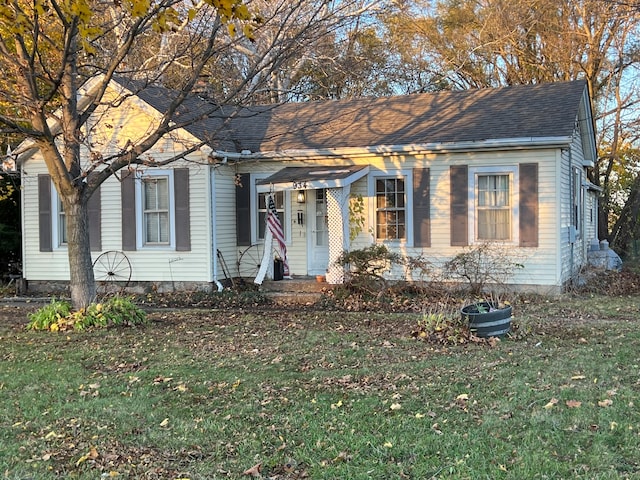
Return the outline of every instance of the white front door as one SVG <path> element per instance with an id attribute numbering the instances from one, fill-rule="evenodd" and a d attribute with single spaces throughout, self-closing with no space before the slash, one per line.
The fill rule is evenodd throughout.
<path id="1" fill-rule="evenodd" d="M 329 251 L 328 221 L 327 212 L 326 191 L 323 189 L 307 190 L 307 195 L 309 207 L 308 238 L 308 249 L 309 253 L 308 260 L 308 275 L 322 275 L 326 274 L 328 263 Z"/>

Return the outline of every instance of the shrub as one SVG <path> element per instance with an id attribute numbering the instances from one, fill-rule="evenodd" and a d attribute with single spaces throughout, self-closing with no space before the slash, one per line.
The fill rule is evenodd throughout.
<path id="1" fill-rule="evenodd" d="M 146 314 L 129 299 L 117 296 L 109 299 L 103 303 L 92 303 L 87 308 L 76 311 L 71 311 L 71 305 L 65 301 L 53 299 L 50 304 L 40 309 L 29 316 L 30 321 L 27 328 L 33 330 L 48 330 L 53 331 L 80 330 L 91 327 L 106 327 L 122 325 L 132 326 L 145 322 Z"/>
<path id="2" fill-rule="evenodd" d="M 398 265 L 403 263 L 403 256 L 390 251 L 385 245 L 375 244 L 368 247 L 361 249 L 343 252 L 341 256 L 336 260 L 336 264 L 345 266 L 347 270 L 347 283 L 357 290 L 372 294 L 378 294 L 384 291 L 387 287 L 387 283 L 384 277 L 384 272 L 392 268 L 393 265 Z"/>
<path id="3" fill-rule="evenodd" d="M 490 284 L 493 288 L 506 286 L 507 282 L 516 270 L 525 267 L 520 263 L 513 260 L 511 249 L 502 245 L 489 243 L 485 243 L 470 247 L 463 252 L 458 254 L 444 265 L 444 275 L 451 278 L 457 278 L 466 280 L 472 294 L 479 296 L 485 291 L 485 287 Z"/>

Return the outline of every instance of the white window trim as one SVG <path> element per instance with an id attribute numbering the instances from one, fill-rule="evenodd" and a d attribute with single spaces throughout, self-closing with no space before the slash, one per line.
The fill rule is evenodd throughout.
<path id="1" fill-rule="evenodd" d="M 477 209 L 477 179 L 478 175 L 509 175 L 510 181 L 509 186 L 510 190 L 511 212 L 511 239 L 506 241 L 496 240 L 491 243 L 500 243 L 506 245 L 519 245 L 519 169 L 517 165 L 510 166 L 474 167 L 468 168 L 468 189 L 470 210 L 469 208 L 468 223 L 469 241 L 471 245 L 487 242 L 484 240 L 478 240 L 476 215 Z"/>
<path id="2" fill-rule="evenodd" d="M 371 171 L 368 177 L 368 193 L 371 200 L 369 203 L 369 217 L 371 220 L 372 235 L 376 243 L 391 245 L 401 245 L 405 247 L 413 247 L 413 172 L 409 169 L 394 170 L 386 171 L 379 170 Z M 404 178 L 405 182 L 405 191 L 406 195 L 405 202 L 405 240 L 399 240 L 377 239 L 377 221 L 375 199 L 375 190 L 376 180 L 380 178 Z"/>
<path id="3" fill-rule="evenodd" d="M 55 249 L 67 249 L 67 243 L 61 241 L 60 234 L 59 223 L 60 207 L 60 198 L 54 185 L 52 181 L 51 186 L 51 230 L 53 245 Z"/>
<path id="4" fill-rule="evenodd" d="M 251 187 L 250 192 L 250 197 L 251 235 L 251 244 L 263 243 L 264 239 L 258 239 L 257 219 L 258 217 L 258 194 L 256 186 L 257 181 L 262 180 L 272 175 L 274 172 L 266 173 L 250 174 L 250 183 Z M 286 190 L 284 192 L 284 223 L 283 227 L 285 236 L 285 241 L 286 245 L 291 245 L 291 209 L 290 192 Z"/>
<path id="5" fill-rule="evenodd" d="M 175 250 L 175 210 L 174 187 L 174 173 L 172 169 L 160 170 L 155 170 L 140 172 L 136 174 L 135 188 L 136 206 L 136 235 L 137 249 L 142 250 Z M 143 195 L 142 180 L 145 178 L 152 178 L 154 177 L 168 177 L 169 201 L 169 244 L 159 245 L 149 245 L 145 244 L 144 226 Z"/>

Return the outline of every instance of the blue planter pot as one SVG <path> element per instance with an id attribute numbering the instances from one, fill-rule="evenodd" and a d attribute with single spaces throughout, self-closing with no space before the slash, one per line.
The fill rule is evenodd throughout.
<path id="1" fill-rule="evenodd" d="M 480 338 L 497 337 L 502 337 L 508 333 L 511 329 L 512 307 L 508 306 L 501 308 L 497 308 L 489 302 L 481 302 L 465 306 L 462 310 L 462 318 L 468 322 L 471 331 Z"/>

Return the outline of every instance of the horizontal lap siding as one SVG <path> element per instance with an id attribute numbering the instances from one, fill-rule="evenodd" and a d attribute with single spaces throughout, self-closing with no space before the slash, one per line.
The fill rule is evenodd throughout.
<path id="1" fill-rule="evenodd" d="M 234 177 L 235 173 L 234 168 L 227 165 L 222 165 L 211 169 L 213 170 L 215 198 L 215 221 L 217 249 L 220 251 L 229 271 L 227 272 L 232 278 L 237 276 L 237 261 L 239 249 L 245 247 L 237 247 L 236 241 L 235 190 Z M 224 275 L 220 261 L 217 258 L 218 279 L 224 279 Z"/>
<path id="2" fill-rule="evenodd" d="M 47 169 L 43 162 L 28 160 L 23 166 L 22 182 L 23 200 L 22 212 L 23 216 L 23 239 L 24 245 L 23 260 L 23 276 L 28 280 L 54 280 L 63 281 L 69 278 L 69 267 L 66 247 L 58 247 L 57 240 L 53 239 L 53 249 L 49 252 L 40 252 L 39 241 L 38 196 L 38 174 L 48 174 Z"/>
<path id="3" fill-rule="evenodd" d="M 189 177 L 189 187 L 191 226 L 191 250 L 179 252 L 163 249 L 143 249 L 136 251 L 127 251 L 126 254 L 132 266 L 132 281 L 188 281 L 209 282 L 212 277 L 210 265 L 210 226 L 206 167 L 198 168 L 192 168 Z M 54 246 L 53 252 L 39 252 L 38 241 L 38 222 L 37 173 L 46 173 L 45 165 L 34 158 L 26 163 L 24 169 L 27 173 L 23 176 L 24 194 L 24 220 L 25 250 L 26 258 L 24 276 L 29 280 L 69 280 L 69 275 L 67 249 Z M 122 239 L 120 182 L 112 177 L 101 185 L 102 209 L 102 251 L 92 253 L 94 260 L 102 252 L 110 250 L 122 251 Z M 171 168 L 182 166 L 176 162 Z"/>
<path id="4" fill-rule="evenodd" d="M 436 265 L 440 265 L 460 252 L 465 251 L 465 247 L 451 247 L 450 242 L 450 165 L 484 166 L 517 165 L 521 163 L 538 163 L 539 189 L 539 246 L 535 248 L 514 247 L 514 258 L 528 265 L 525 269 L 518 270 L 510 282 L 523 285 L 538 284 L 552 286 L 559 285 L 557 248 L 558 232 L 555 219 L 557 211 L 556 196 L 556 150 L 533 150 L 517 152 L 490 152 L 466 154 L 429 155 L 415 159 L 406 159 L 401 168 L 430 168 L 431 182 L 431 248 L 404 248 L 403 253 L 414 256 L 422 255 Z M 366 241 L 362 235 L 358 240 L 358 245 L 366 244 Z M 379 164 L 379 168 L 389 169 L 389 165 Z"/>
<path id="5" fill-rule="evenodd" d="M 155 281 L 162 282 L 179 281 L 208 282 L 212 280 L 211 263 L 211 251 L 208 191 L 207 185 L 208 179 L 208 167 L 204 166 L 194 168 L 191 163 L 189 178 L 189 204 L 191 220 L 191 251 L 177 251 L 166 249 L 141 248 L 137 251 L 125 252 L 131 261 L 133 272 L 132 281 Z M 175 163 L 172 168 L 181 168 L 190 165 Z M 116 189 L 119 203 L 119 183 Z M 117 235 L 117 242 L 121 237 Z M 113 211 L 118 213 L 119 209 Z"/>

